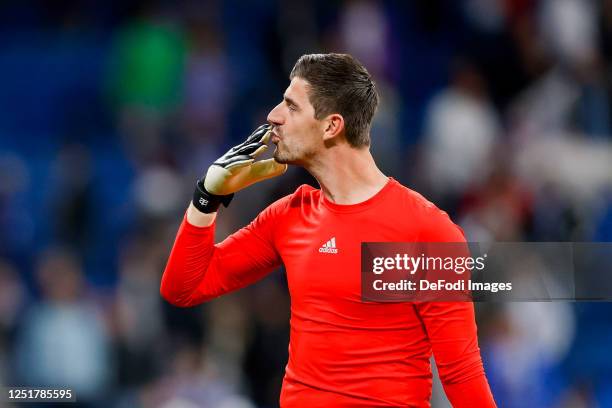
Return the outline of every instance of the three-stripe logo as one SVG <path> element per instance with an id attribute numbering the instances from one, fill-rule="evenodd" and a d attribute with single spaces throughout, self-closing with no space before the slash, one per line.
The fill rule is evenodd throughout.
<path id="1" fill-rule="evenodd" d="M 336 247 L 336 239 L 337 238 L 333 237 L 329 240 L 319 248 L 319 252 L 322 253 L 338 254 L 338 250 Z"/>

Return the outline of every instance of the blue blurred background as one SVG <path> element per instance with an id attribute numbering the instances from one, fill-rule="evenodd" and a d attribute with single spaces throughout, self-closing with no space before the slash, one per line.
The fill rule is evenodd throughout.
<path id="1" fill-rule="evenodd" d="M 194 309 L 181 310 L 164 303 L 158 293 L 160 276 L 195 181 L 218 155 L 251 132 L 282 97 L 291 67 L 302 53 L 347 51 L 361 60 L 375 77 L 382 100 L 372 131 L 373 153 L 383 171 L 431 199 L 465 229 L 469 241 L 612 241 L 612 0 L 558 0 L 284 1 L 4 1 L 0 5 L 0 384 L 73 387 L 83 407 L 275 407 L 287 356 L 289 303 L 282 270 L 258 284 Z M 606 303 L 477 304 L 480 342 L 485 368 L 500 407 L 612 407 L 612 307 Z M 218 219 L 218 240 L 244 225 L 272 201 L 313 180 L 300 169 L 291 169 L 286 175 L 241 192 Z M 434 388 L 433 407 L 448 406 L 438 382 Z"/>

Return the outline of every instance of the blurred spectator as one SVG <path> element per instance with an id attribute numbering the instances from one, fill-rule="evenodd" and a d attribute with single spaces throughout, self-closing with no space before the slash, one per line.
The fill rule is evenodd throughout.
<path id="1" fill-rule="evenodd" d="M 521 184 L 519 180 L 512 176 L 501 158 L 491 174 L 483 185 L 467 191 L 463 197 L 459 207 L 459 221 L 463 227 L 468 241 L 477 242 L 502 241 L 516 241 L 525 240 L 530 228 L 532 211 L 532 198 L 526 187 Z"/>
<path id="2" fill-rule="evenodd" d="M 149 6 L 142 3 L 142 8 L 137 18 L 129 23 L 119 31 L 113 46 L 109 84 L 109 91 L 119 116 L 119 123 L 129 151 L 137 158 L 149 158 L 162 153 L 163 139 L 170 116 L 177 108 L 180 101 L 186 48 L 185 38 L 181 26 L 172 21 L 170 17 L 154 5 Z"/>
<path id="3" fill-rule="evenodd" d="M 160 219 L 167 216 L 176 214 L 179 209 L 185 206 L 184 200 L 180 200 L 185 194 L 186 189 L 180 176 L 172 167 L 161 164 L 152 164 L 143 166 L 138 176 L 134 182 L 133 189 L 134 200 L 142 217 L 148 217 Z"/>
<path id="4" fill-rule="evenodd" d="M 51 183 L 54 187 L 52 202 L 53 207 L 51 212 L 57 214 L 54 227 L 55 239 L 59 242 L 79 249 L 81 253 L 85 253 L 91 244 L 94 212 L 94 201 L 91 158 L 89 148 L 83 145 L 65 145 L 61 149 L 52 165 L 52 178 Z"/>
<path id="5" fill-rule="evenodd" d="M 541 14 L 542 21 L 541 25 L 545 39 L 549 45 L 548 49 L 552 50 L 558 60 L 563 64 L 573 65 L 580 64 L 593 59 L 597 49 L 596 3 L 591 0 L 543 0 Z"/>
<path id="6" fill-rule="evenodd" d="M 183 406 L 180 404 L 191 404 L 198 407 L 209 408 L 253 408 L 252 404 L 245 399 L 237 395 L 233 389 L 221 380 L 206 370 L 206 357 L 203 350 L 190 347 L 182 347 L 175 354 L 172 367 L 172 375 L 167 382 L 170 388 L 170 399 L 160 407 L 166 407 Z"/>
<path id="7" fill-rule="evenodd" d="M 199 345 L 188 343 L 177 343 L 171 353 L 170 364 L 166 367 L 164 376 L 118 399 L 116 406 L 121 407 L 136 407 L 185 408 L 197 407 L 204 408 L 255 408 L 246 398 L 237 394 L 234 389 L 218 377 L 209 368 L 205 350 Z"/>
<path id="8" fill-rule="evenodd" d="M 48 250 L 39 257 L 37 268 L 37 281 L 41 294 L 41 300 L 31 307 L 24 317 L 15 347 L 15 355 L 17 366 L 18 383 L 30 386 L 68 387 L 73 388 L 80 402 L 98 401 L 103 397 L 112 378 L 113 362 L 110 355 L 109 342 L 103 317 L 94 303 L 87 298 L 79 259 L 66 250 L 54 248 Z"/>
<path id="9" fill-rule="evenodd" d="M 460 192 L 479 185 L 487 178 L 491 170 L 493 149 L 500 136 L 501 129 L 498 116 L 488 98 L 486 85 L 482 76 L 472 64 L 464 62 L 457 62 L 450 87 L 437 95 L 432 102 L 427 111 L 424 146 L 424 166 L 422 175 L 435 198 L 440 199 L 445 203 L 444 197 L 456 199 Z"/>
<path id="10" fill-rule="evenodd" d="M 540 134 L 538 138 L 523 144 L 517 150 L 513 165 L 517 174 L 535 191 L 548 184 L 554 186 L 567 202 L 584 205 L 590 203 L 612 186 L 612 143 L 604 141 L 595 141 L 581 138 L 580 135 L 570 135 L 562 133 L 557 133 L 548 138 L 546 134 Z"/>
<path id="11" fill-rule="evenodd" d="M 190 140 L 188 146 L 197 147 L 201 146 L 211 150 L 210 154 L 217 153 L 210 147 L 220 144 L 226 131 L 226 123 L 233 85 L 231 81 L 227 58 L 225 54 L 221 33 L 216 29 L 214 24 L 199 16 L 191 15 L 188 30 L 189 40 L 184 87 L 184 137 Z"/>
<path id="12" fill-rule="evenodd" d="M 560 368 L 572 342 L 574 331 L 574 323 L 572 310 L 568 304 L 534 302 L 532 303 L 517 303 L 503 309 L 494 317 L 495 321 L 487 330 L 491 330 L 487 335 L 488 340 L 483 347 L 483 358 L 486 362 L 488 378 L 498 401 L 502 401 L 505 407 L 520 407 L 531 406 L 545 408 L 559 406 L 560 392 L 564 386 Z"/>

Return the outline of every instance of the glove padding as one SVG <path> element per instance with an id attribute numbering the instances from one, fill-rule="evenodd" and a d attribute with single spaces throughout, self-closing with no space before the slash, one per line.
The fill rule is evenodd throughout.
<path id="1" fill-rule="evenodd" d="M 287 169 L 287 165 L 276 162 L 274 158 L 259 161 L 255 162 L 255 157 L 265 151 L 271 135 L 271 126 L 266 124 L 259 127 L 242 143 L 230 149 L 210 166 L 204 179 L 205 190 L 212 194 L 222 196 L 231 194 L 257 182 L 283 174 Z"/>

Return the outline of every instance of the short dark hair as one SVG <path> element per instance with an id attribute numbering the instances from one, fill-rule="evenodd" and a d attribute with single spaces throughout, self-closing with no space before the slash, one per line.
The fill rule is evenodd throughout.
<path id="1" fill-rule="evenodd" d="M 370 130 L 372 119 L 377 109 L 379 98 L 375 85 L 369 73 L 363 65 L 349 54 L 328 53 L 330 54 L 309 54 L 301 56 L 294 66 L 289 77 L 291 81 L 295 76 L 306 80 L 310 86 L 308 94 L 315 111 L 315 118 L 319 120 L 332 113 L 338 113 L 344 117 L 346 139 L 351 146 L 355 147 L 370 146 Z"/>

